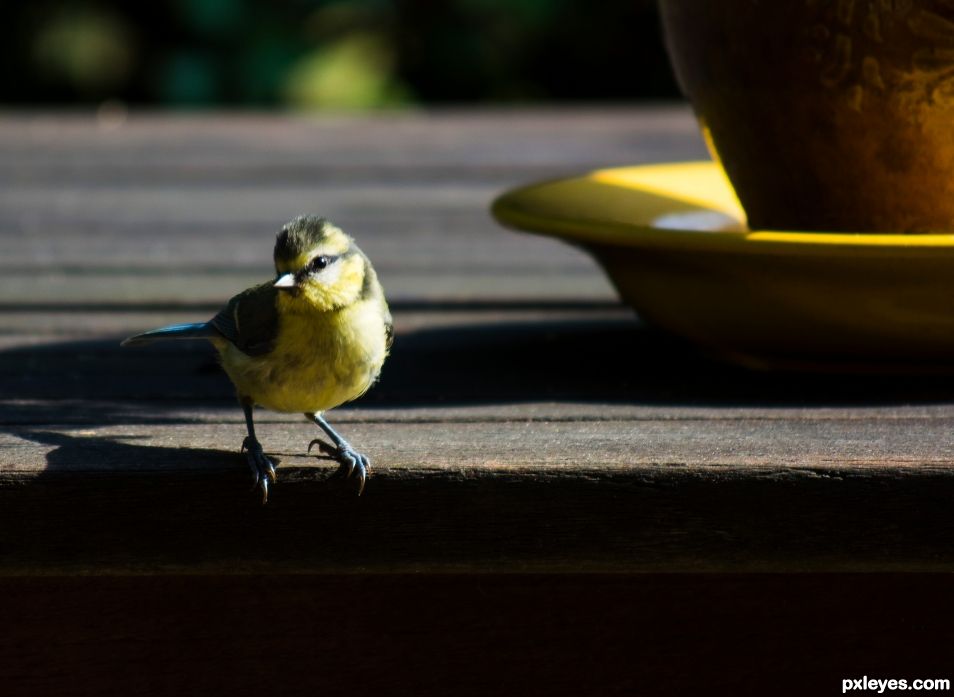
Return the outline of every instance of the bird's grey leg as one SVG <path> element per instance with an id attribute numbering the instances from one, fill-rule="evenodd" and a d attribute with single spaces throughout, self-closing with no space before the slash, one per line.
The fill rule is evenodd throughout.
<path id="1" fill-rule="evenodd" d="M 264 453 L 262 446 L 256 438 L 253 419 L 253 410 L 254 404 L 251 399 L 242 398 L 241 401 L 247 426 L 248 436 L 243 440 L 242 451 L 246 452 L 247 460 L 252 471 L 254 480 L 253 487 L 261 490 L 263 504 L 267 502 L 269 481 L 274 482 L 276 480 L 275 463 L 268 457 Z"/>
<path id="2" fill-rule="evenodd" d="M 367 456 L 355 450 L 350 443 L 337 433 L 319 413 L 306 413 L 305 417 L 317 424 L 334 443 L 334 448 L 320 439 L 315 439 L 309 444 L 308 451 L 317 444 L 320 450 L 331 456 L 339 462 L 339 468 L 334 475 L 347 477 L 356 476 L 359 481 L 358 495 L 360 496 L 364 489 L 366 480 L 371 470 L 371 463 Z"/>

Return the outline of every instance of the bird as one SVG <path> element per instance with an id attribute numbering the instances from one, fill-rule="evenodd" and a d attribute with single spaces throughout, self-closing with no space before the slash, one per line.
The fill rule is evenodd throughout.
<path id="1" fill-rule="evenodd" d="M 234 295 L 216 315 L 206 322 L 170 325 L 125 338 L 121 346 L 133 346 L 169 339 L 202 339 L 210 341 L 218 353 L 221 366 L 234 385 L 244 414 L 247 432 L 241 448 L 253 473 L 254 489 L 261 491 L 262 503 L 268 502 L 269 486 L 276 482 L 276 462 L 266 454 L 254 431 L 254 407 L 259 406 L 279 412 L 302 413 L 325 433 L 332 445 L 317 437 L 309 443 L 307 453 L 316 445 L 339 463 L 336 476 L 356 479 L 360 497 L 371 469 L 370 459 L 356 449 L 324 420 L 323 412 L 360 397 L 377 381 L 393 341 L 393 323 L 383 289 L 371 262 L 350 236 L 324 217 L 302 214 L 283 226 L 277 234 L 274 247 L 275 278 Z"/>

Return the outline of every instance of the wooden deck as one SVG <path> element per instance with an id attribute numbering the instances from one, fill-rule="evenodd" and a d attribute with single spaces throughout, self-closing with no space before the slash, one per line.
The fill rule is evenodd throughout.
<path id="1" fill-rule="evenodd" d="M 954 629 L 922 616 L 914 626 L 898 620 L 929 607 L 951 610 L 951 577 L 909 575 L 954 569 L 954 378 L 753 373 L 711 361 L 680 342 L 649 329 L 620 304 L 596 265 L 583 253 L 553 240 L 499 229 L 487 212 L 492 196 L 519 183 L 607 166 L 706 157 L 690 113 L 680 106 L 641 109 L 465 112 L 317 118 L 244 115 L 134 116 L 119 125 L 85 116 L 10 114 L 0 117 L 0 589 L 40 609 L 16 618 L 0 648 L 26 669 L 3 672 L 27 693 L 60 694 L 28 667 L 51 656 L 29 649 L 31 618 L 54 633 L 68 625 L 81 635 L 94 613 L 80 598 L 109 596 L 124 611 L 146 613 L 134 599 L 149 596 L 174 617 L 183 597 L 228 598 L 280 615 L 291 641 L 315 640 L 288 614 L 312 576 L 320 588 L 346 596 L 349 577 L 389 599 L 436 597 L 451 605 L 448 616 L 478 623 L 473 642 L 495 633 L 452 600 L 460 589 L 492 588 L 503 618 L 548 616 L 539 592 L 577 601 L 570 614 L 593 642 L 618 641 L 656 597 L 684 608 L 705 588 L 712 603 L 734 601 L 741 620 L 825 622 L 841 597 L 854 609 L 901 589 L 887 613 L 897 644 L 916 635 L 951 645 Z M 120 350 L 121 337 L 165 323 L 206 319 L 234 292 L 269 276 L 273 233 L 289 218 L 304 211 L 328 216 L 354 235 L 376 265 L 395 316 L 397 339 L 379 385 L 358 402 L 331 412 L 328 418 L 375 463 L 364 497 L 328 479 L 333 463 L 304 453 L 316 429 L 300 417 L 259 412 L 259 437 L 282 462 L 268 506 L 260 506 L 239 449 L 244 433 L 242 415 L 209 347 L 182 344 Z M 672 658 L 683 621 L 748 637 L 724 615 L 655 615 L 664 643 L 640 642 L 643 673 Z M 687 676 L 674 669 L 658 678 L 675 692 L 720 677 L 738 695 L 757 682 L 751 672 L 728 674 L 719 667 L 727 648 Z M 835 657 L 800 676 L 815 686 L 856 668 L 835 659 L 861 633 L 881 626 L 874 616 L 831 640 Z M 808 599 L 828 586 L 810 577 L 736 575 L 749 572 L 906 572 L 906 578 L 837 576 L 835 595 L 820 604 Z M 541 620 L 527 640 L 559 643 L 531 654 L 537 668 L 572 649 L 571 630 Z M 79 637 L 56 675 L 95 674 L 96 647 Z M 527 685 L 587 694 L 579 673 L 543 672 Z M 600 682 L 602 692 L 654 694 L 619 666 Z M 596 588 L 629 610 L 598 621 L 580 597 Z M 441 643 L 440 619 L 414 614 L 416 641 Z M 290 604 L 278 610 L 254 592 L 258 584 L 289 589 Z M 179 664 L 179 681 L 152 683 L 143 692 L 163 695 L 199 671 Z M 776 645 L 753 647 L 767 656 L 815 636 L 806 630 Z M 126 681 L 155 664 L 127 661 Z M 260 685 L 243 672 L 231 694 Z M 163 651 L 186 639 L 166 627 Z M 78 604 L 49 604 L 51 588 Z M 306 604 L 311 620 L 332 607 Z M 772 594 L 790 589 L 783 613 Z M 233 620 L 216 604 L 219 628 Z M 355 615 L 368 619 L 384 600 Z M 668 576 L 683 571 L 732 573 Z"/>

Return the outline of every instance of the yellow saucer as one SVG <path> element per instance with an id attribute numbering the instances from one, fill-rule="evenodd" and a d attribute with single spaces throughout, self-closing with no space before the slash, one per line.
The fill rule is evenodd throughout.
<path id="1" fill-rule="evenodd" d="M 742 210 L 720 168 L 711 162 L 700 162 L 607 169 L 568 179 L 539 183 L 505 193 L 493 203 L 493 215 L 506 226 L 547 234 L 584 247 L 600 262 L 622 297 L 644 320 L 698 343 L 723 356 L 752 366 L 783 367 L 951 369 L 954 365 L 954 235 L 866 234 L 748 231 Z"/>

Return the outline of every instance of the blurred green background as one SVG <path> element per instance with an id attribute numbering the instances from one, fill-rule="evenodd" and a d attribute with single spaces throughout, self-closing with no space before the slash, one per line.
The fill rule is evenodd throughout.
<path id="1" fill-rule="evenodd" d="M 474 103 L 518 103 L 552 101 L 624 101 L 678 97 L 678 92 L 664 52 L 655 0 L 240 0 L 162 0 L 151 2 L 111 0 L 7 1 L 0 2 L 2 75 L 0 79 L 0 104 L 9 105 L 99 104 L 111 100 L 137 105 L 177 107 L 222 106 L 361 109 L 421 104 Z"/>

